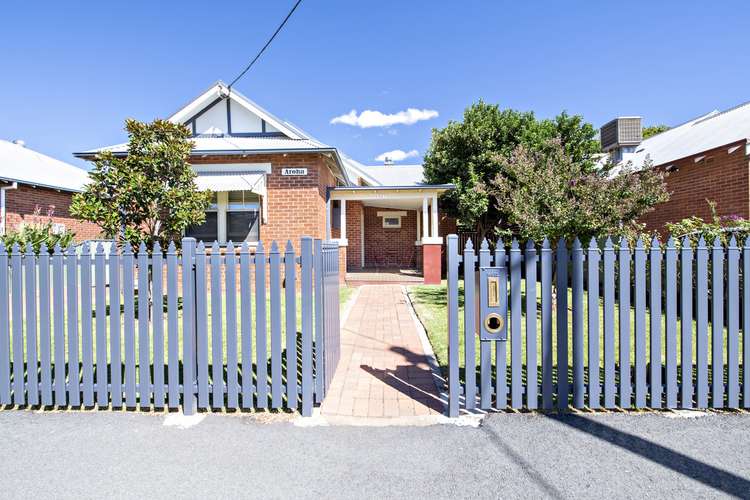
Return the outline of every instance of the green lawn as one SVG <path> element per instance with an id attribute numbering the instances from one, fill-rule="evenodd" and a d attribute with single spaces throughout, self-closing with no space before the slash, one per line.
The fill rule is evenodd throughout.
<path id="1" fill-rule="evenodd" d="M 214 318 L 211 308 L 210 293 L 207 293 L 206 307 L 207 311 L 206 325 L 207 329 L 209 364 L 211 363 L 213 349 L 212 332 Z M 226 297 L 225 292 L 222 296 L 222 312 L 218 319 L 221 323 L 223 358 L 226 363 L 227 345 L 226 333 L 227 329 L 227 318 Z M 268 292 L 265 303 L 266 315 L 266 337 L 268 360 L 271 353 L 271 301 Z M 280 304 L 281 315 L 280 320 L 282 336 L 282 351 L 286 345 L 286 308 L 284 292 L 282 288 Z M 344 311 L 355 289 L 341 285 L 339 291 L 340 311 Z M 83 361 L 83 347 L 81 339 L 83 333 L 84 317 L 79 299 L 78 317 L 79 347 L 78 351 L 79 361 Z M 165 299 L 163 316 L 164 360 L 166 365 L 168 353 L 167 343 L 169 323 Z M 241 311 L 240 300 L 238 295 L 236 313 L 237 353 L 241 353 Z M 134 332 L 136 355 L 139 356 L 139 325 L 137 295 L 135 305 Z M 257 318 L 257 310 L 254 296 L 252 296 L 252 328 L 253 352 L 257 338 L 256 324 Z M 124 332 L 125 316 L 122 312 L 122 300 L 121 302 L 120 325 L 120 351 L 123 358 L 125 354 L 125 336 Z M 302 321 L 301 297 L 298 292 L 296 296 L 296 329 L 301 335 Z M 182 360 L 182 333 L 183 311 L 180 305 L 177 316 L 177 326 L 179 342 L 179 355 Z M 108 349 L 107 358 L 111 362 L 111 351 L 109 345 L 111 332 L 110 325 L 109 295 L 107 292 L 107 305 L 106 324 Z M 95 310 L 90 319 L 93 344 L 93 358 L 96 362 L 96 318 Z M 52 362 L 54 363 L 54 317 L 50 317 Z M 24 356 L 27 354 L 26 325 L 23 324 L 24 336 L 23 342 Z M 38 317 L 37 326 L 37 344 L 39 347 L 41 324 Z M 148 325 L 150 338 L 153 338 L 153 322 L 151 318 Z M 150 363 L 154 361 L 152 340 L 150 344 Z M 67 332 L 67 310 L 63 322 Z M 67 339 L 65 346 L 66 359 L 69 353 Z M 13 351 L 11 338 L 11 356 Z M 13 328 L 11 323 L 11 337 Z"/>
<path id="2" fill-rule="evenodd" d="M 408 291 L 418 316 L 424 326 L 444 375 L 447 375 L 448 363 L 447 286 L 444 280 L 441 285 L 417 285 L 408 287 Z M 459 282 L 459 313 L 458 317 L 460 362 L 461 373 L 465 367 L 465 346 L 463 316 L 463 281 Z M 537 364 L 541 366 L 541 288 L 537 283 L 537 323 L 536 328 Z M 604 368 L 604 344 L 603 299 L 599 298 L 599 360 L 600 369 Z M 584 290 L 583 305 L 584 331 L 584 363 L 588 367 L 588 293 Z M 521 335 L 523 363 L 526 364 L 526 314 L 525 283 L 522 282 L 522 302 L 523 312 L 521 326 Z M 569 367 L 572 363 L 572 290 L 568 289 L 568 359 Z M 631 308 L 629 312 L 630 320 L 630 361 L 632 366 L 635 360 L 635 311 Z M 619 305 L 615 304 L 614 318 L 615 340 L 615 363 L 619 365 L 620 344 L 619 339 Z M 552 320 L 553 332 L 553 364 L 557 366 L 557 310 L 553 308 Z M 647 307 L 645 320 L 646 330 L 646 358 L 650 360 L 650 336 L 649 331 L 651 318 Z M 661 356 L 663 363 L 666 359 L 665 336 L 665 316 L 661 315 L 660 319 L 662 326 Z M 681 361 L 681 320 L 677 318 L 677 343 L 678 367 Z M 692 329 L 692 362 L 696 363 L 695 324 L 693 320 Z M 723 357 L 725 364 L 727 357 L 727 342 L 726 329 L 723 329 Z M 708 364 L 711 365 L 711 328 L 709 323 L 708 336 Z M 479 341 L 477 336 L 477 346 L 475 357 L 478 367 L 479 359 Z M 507 350 L 507 366 L 510 367 L 510 339 Z M 495 349 L 492 350 L 493 366 L 495 362 Z"/>

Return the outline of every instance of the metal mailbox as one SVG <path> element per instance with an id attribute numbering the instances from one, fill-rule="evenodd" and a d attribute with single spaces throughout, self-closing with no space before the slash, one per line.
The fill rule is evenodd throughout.
<path id="1" fill-rule="evenodd" d="M 507 276 L 505 267 L 480 267 L 478 280 L 479 296 L 478 304 L 477 325 L 481 341 L 507 341 Z"/>

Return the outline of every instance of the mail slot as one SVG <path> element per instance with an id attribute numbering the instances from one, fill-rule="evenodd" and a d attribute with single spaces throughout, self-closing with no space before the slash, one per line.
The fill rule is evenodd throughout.
<path id="1" fill-rule="evenodd" d="M 476 282 L 478 286 L 477 328 L 481 341 L 507 341 L 507 327 L 506 323 L 507 307 L 507 270 L 503 267 L 480 267 Z"/>

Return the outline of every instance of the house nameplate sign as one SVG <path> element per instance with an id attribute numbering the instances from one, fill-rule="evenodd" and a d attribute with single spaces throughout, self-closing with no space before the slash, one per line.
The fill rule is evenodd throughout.
<path id="1" fill-rule="evenodd" d="M 307 168 L 301 168 L 297 167 L 299 168 L 282 168 L 281 172 L 282 176 L 306 176 L 308 172 L 307 173 Z"/>

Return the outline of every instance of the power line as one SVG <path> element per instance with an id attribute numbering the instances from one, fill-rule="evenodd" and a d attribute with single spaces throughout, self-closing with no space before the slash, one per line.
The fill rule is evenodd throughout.
<path id="1" fill-rule="evenodd" d="M 302 0 L 297 0 L 296 2 L 284 19 L 266 43 L 262 48 L 252 60 L 238 76 L 229 84 L 228 89 L 231 89 L 233 85 L 245 75 L 254 64 L 261 56 L 281 30 L 290 18 L 300 4 Z"/>

